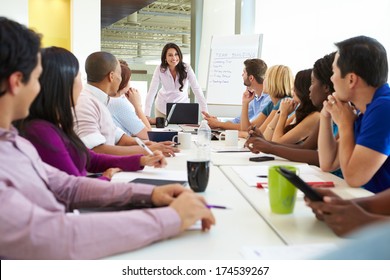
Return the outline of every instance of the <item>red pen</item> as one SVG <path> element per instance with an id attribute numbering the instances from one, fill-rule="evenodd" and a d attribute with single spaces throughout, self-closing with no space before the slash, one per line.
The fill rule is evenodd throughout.
<path id="1" fill-rule="evenodd" d="M 326 181 L 322 182 L 305 182 L 312 187 L 335 187 L 334 182 L 330 181 Z"/>
<path id="2" fill-rule="evenodd" d="M 261 188 L 266 188 L 267 184 L 268 183 L 258 183 L 260 182 L 256 183 L 256 188 L 263 189 Z"/>

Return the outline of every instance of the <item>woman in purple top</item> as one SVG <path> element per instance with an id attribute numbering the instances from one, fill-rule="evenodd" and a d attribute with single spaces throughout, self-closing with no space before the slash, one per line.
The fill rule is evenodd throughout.
<path id="1" fill-rule="evenodd" d="M 70 52 L 62 48 L 51 47 L 42 50 L 42 61 L 43 71 L 40 77 L 41 91 L 30 108 L 30 115 L 20 125 L 21 134 L 31 142 L 36 148 L 43 161 L 69 174 L 77 176 L 85 176 L 87 172 L 103 174 L 99 178 L 105 180 L 110 180 L 113 174 L 122 170 L 129 171 L 136 171 L 142 169 L 146 165 L 158 167 L 164 166 L 166 162 L 161 152 L 155 152 L 153 156 L 134 155 L 130 156 L 117 156 L 94 153 L 87 148 L 73 130 L 74 118 L 72 112 L 82 89 L 81 77 L 77 58 Z"/>

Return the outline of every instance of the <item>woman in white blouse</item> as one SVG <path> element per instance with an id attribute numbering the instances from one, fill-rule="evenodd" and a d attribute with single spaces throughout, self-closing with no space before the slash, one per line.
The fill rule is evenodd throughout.
<path id="1" fill-rule="evenodd" d="M 145 110 L 145 115 L 149 117 L 151 116 L 151 110 L 154 99 L 157 93 L 157 97 L 155 103 L 155 117 L 166 117 L 166 103 L 188 103 L 189 101 L 188 90 L 190 85 L 194 93 L 200 106 L 201 111 L 208 111 L 206 101 L 201 88 L 197 80 L 194 72 L 190 65 L 183 62 L 183 56 L 179 47 L 173 43 L 168 43 L 163 47 L 161 58 L 161 64 L 155 69 L 146 99 Z M 160 85 L 162 86 L 158 91 Z"/>

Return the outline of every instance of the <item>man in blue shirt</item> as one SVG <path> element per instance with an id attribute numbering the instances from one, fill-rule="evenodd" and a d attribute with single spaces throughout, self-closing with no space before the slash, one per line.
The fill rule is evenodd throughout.
<path id="1" fill-rule="evenodd" d="M 268 94 L 263 93 L 263 82 L 267 68 L 266 64 L 263 60 L 259 59 L 248 59 L 244 61 L 244 67 L 242 75 L 244 84 L 247 88 L 246 92 L 249 91 L 255 94 L 255 98 L 249 103 L 248 114 L 249 119 L 251 120 L 256 118 L 271 100 Z M 229 129 L 240 130 L 240 115 L 231 121 L 225 122 L 220 121 L 214 116 L 210 116 L 207 112 L 202 112 L 203 116 L 207 120 L 210 127 L 213 128 Z"/>
<path id="2" fill-rule="evenodd" d="M 375 193 L 382 191 L 390 187 L 390 124 L 386 121 L 390 119 L 390 88 L 387 83 L 388 75 L 388 66 L 386 50 L 377 40 L 368 37 L 360 36 L 337 43 L 338 50 L 332 66 L 333 74 L 331 78 L 334 85 L 335 92 L 325 101 L 320 120 L 320 129 L 318 142 L 320 166 L 323 171 L 330 171 L 340 167 L 347 183 L 352 187 L 363 187 Z M 339 128 L 339 140 L 333 137 L 331 126 L 332 118 Z"/>

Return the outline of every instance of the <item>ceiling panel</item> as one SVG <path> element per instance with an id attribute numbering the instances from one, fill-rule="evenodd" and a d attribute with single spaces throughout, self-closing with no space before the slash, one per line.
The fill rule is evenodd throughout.
<path id="1" fill-rule="evenodd" d="M 126 2 L 129 7 L 125 12 L 121 11 L 121 18 L 113 23 L 102 28 L 101 41 L 101 49 L 110 53 L 133 64 L 138 63 L 142 64 L 148 61 L 159 59 L 164 45 L 169 42 L 173 42 L 179 45 L 184 55 L 190 53 L 190 36 L 191 14 L 191 0 L 159 0 L 145 6 L 141 9 L 135 10 L 148 1 L 105 1 L 108 2 Z M 143 2 L 143 4 L 139 3 L 137 7 L 133 6 L 133 2 Z M 127 13 L 131 10 L 131 14 Z"/>
<path id="2" fill-rule="evenodd" d="M 156 1 L 154 0 L 101 0 L 101 27 L 103 28 L 112 24 L 123 18 L 140 10 L 150 4 Z"/>

